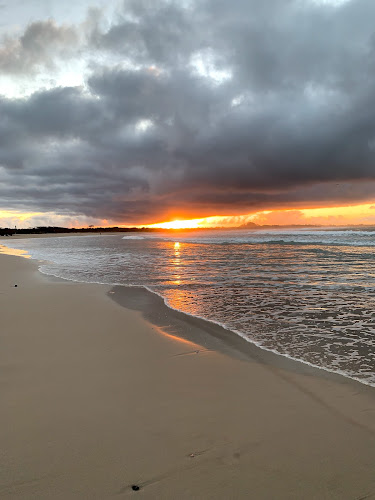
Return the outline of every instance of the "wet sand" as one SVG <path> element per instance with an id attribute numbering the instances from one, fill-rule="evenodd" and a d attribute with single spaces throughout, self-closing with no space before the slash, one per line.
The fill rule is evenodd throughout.
<path id="1" fill-rule="evenodd" d="M 212 324 L 169 310 L 158 297 L 143 290 L 74 283 L 48 278 L 38 272 L 36 262 L 0 254 L 0 443 L 0 498 L 13 499 L 97 499 L 118 498 L 181 499 L 362 499 L 375 497 L 375 389 L 336 375 L 330 374 L 261 350 L 229 332 Z M 139 485 L 139 491 L 133 491 L 131 485 Z"/>

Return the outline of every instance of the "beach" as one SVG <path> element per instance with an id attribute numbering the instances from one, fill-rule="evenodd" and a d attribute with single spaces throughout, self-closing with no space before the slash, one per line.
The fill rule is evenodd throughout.
<path id="1" fill-rule="evenodd" d="M 364 499 L 375 497 L 375 388 L 265 351 L 215 325 L 169 310 L 162 301 L 144 292 L 103 285 L 70 282 L 48 277 L 40 273 L 36 262 L 15 256 L 0 255 L 0 338 L 1 401 L 0 428 L 1 453 L 0 464 L 0 497 L 6 499 L 98 499 L 130 497 L 152 499 Z"/>

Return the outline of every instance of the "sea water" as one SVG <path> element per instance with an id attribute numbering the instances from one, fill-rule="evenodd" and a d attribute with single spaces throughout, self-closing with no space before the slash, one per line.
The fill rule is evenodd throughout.
<path id="1" fill-rule="evenodd" d="M 143 286 L 162 296 L 170 307 L 220 324 L 263 348 L 334 372 L 338 372 L 367 384 L 375 385 L 375 233 L 371 230 L 325 230 L 296 229 L 282 230 L 203 231 L 170 233 L 120 233 L 115 235 L 75 236 L 14 240 L 10 238 L 4 242 L 7 246 L 27 251 L 32 257 L 41 261 L 41 272 L 72 280 L 112 284 Z"/>

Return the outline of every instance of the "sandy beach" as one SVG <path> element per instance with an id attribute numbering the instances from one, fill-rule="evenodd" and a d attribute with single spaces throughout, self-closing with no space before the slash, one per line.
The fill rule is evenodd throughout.
<path id="1" fill-rule="evenodd" d="M 0 255 L 0 367 L 1 399 L 0 426 L 0 497 L 4 499 L 105 499 L 113 498 L 178 499 L 326 499 L 355 500 L 375 498 L 375 388 L 262 351 L 239 337 L 216 326 L 169 310 L 159 298 L 142 290 L 75 283 L 49 278 L 39 273 L 36 262 L 14 256 Z"/>

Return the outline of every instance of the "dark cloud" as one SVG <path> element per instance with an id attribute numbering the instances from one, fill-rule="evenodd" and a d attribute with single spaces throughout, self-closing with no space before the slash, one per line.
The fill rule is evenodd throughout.
<path id="1" fill-rule="evenodd" d="M 187 3 L 124 1 L 123 9 L 107 28 L 103 29 L 97 12 L 82 50 L 91 58 L 85 86 L 41 91 L 23 99 L 0 99 L 0 199 L 4 207 L 51 210 L 133 223 L 151 222 L 171 216 L 230 214 L 251 212 L 258 209 L 354 203 L 373 199 L 375 182 L 375 121 L 374 102 L 375 38 L 372 20 L 375 14 L 375 4 L 367 0 L 352 0 L 340 6 L 322 5 L 306 0 L 231 0 L 199 0 Z M 21 69 L 46 59 L 48 45 L 65 47 L 74 42 L 74 32 L 43 21 L 30 26 L 19 40 L 16 55 L 1 60 Z"/>
<path id="2" fill-rule="evenodd" d="M 92 31 L 90 38 L 90 43 L 97 48 L 109 50 L 133 59 L 138 63 L 147 63 L 151 64 L 160 63 L 167 63 L 174 67 L 178 64 L 185 64 L 186 60 L 181 57 L 188 57 L 192 50 L 196 49 L 196 40 L 195 27 L 189 15 L 189 11 L 180 7 L 179 5 L 161 1 L 147 2 L 141 0 L 133 1 L 124 2 L 124 7 L 119 21 L 112 25 L 107 31 L 103 32 L 98 28 Z"/>

